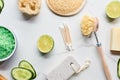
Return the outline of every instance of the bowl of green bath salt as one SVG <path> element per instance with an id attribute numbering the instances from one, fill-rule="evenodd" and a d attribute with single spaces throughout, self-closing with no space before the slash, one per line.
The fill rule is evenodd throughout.
<path id="1" fill-rule="evenodd" d="M 4 61 L 8 59 L 14 54 L 16 47 L 16 38 L 14 33 L 9 29 L 3 26 L 0 26 L 0 62 Z"/>

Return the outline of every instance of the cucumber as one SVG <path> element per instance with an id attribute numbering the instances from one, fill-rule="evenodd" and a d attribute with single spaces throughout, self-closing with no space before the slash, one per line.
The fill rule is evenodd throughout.
<path id="1" fill-rule="evenodd" d="M 36 72 L 32 65 L 27 61 L 26 60 L 22 60 L 19 64 L 19 67 L 25 68 L 29 70 L 33 73 L 32 79 L 36 78 Z"/>
<path id="2" fill-rule="evenodd" d="M 4 6 L 4 1 L 2 0 L 0 0 L 0 13 L 1 13 Z"/>
<path id="3" fill-rule="evenodd" d="M 31 80 L 32 76 L 33 75 L 31 71 L 27 69 L 18 67 L 16 67 L 12 69 L 11 74 L 13 78 L 13 79 L 18 80 Z"/>
<path id="4" fill-rule="evenodd" d="M 120 60 L 119 58 L 117 65 L 117 72 L 119 79 L 120 77 Z"/>

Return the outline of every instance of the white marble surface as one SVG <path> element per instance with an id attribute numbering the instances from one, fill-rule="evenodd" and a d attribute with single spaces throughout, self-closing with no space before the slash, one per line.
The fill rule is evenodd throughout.
<path id="1" fill-rule="evenodd" d="M 19 10 L 18 7 L 18 0 L 4 0 L 5 4 L 3 11 L 0 15 L 0 25 L 5 26 L 12 29 L 16 34 L 18 43 L 17 48 L 15 53 L 11 58 L 0 65 L 0 74 L 2 74 L 8 78 L 8 80 L 12 80 L 10 72 L 12 68 L 17 66 L 20 61 L 24 59 L 29 61 L 34 67 L 36 70 L 38 75 L 36 79 L 34 80 L 43 80 L 42 76 L 43 76 L 42 72 L 43 73 L 47 74 L 49 72 L 57 65 L 61 63 L 63 59 L 69 55 L 71 55 L 82 65 L 87 57 L 91 59 L 91 64 L 89 68 L 81 73 L 70 78 L 72 79 L 69 80 L 106 80 L 105 75 L 103 71 L 101 61 L 96 49 L 95 45 L 96 41 L 93 35 L 91 39 L 86 39 L 81 35 L 80 28 L 80 22 L 83 15 L 88 14 L 92 16 L 98 17 L 100 23 L 99 30 L 97 33 L 102 44 L 106 59 L 107 63 L 108 63 L 113 80 L 119 80 L 117 77 L 117 63 L 114 62 L 110 57 L 114 58 L 118 61 L 119 56 L 113 55 L 111 55 L 110 50 L 110 32 L 112 27 L 120 27 L 120 19 L 117 19 L 113 21 L 109 21 L 106 16 L 105 13 L 105 8 L 108 3 L 113 0 L 87 0 L 87 2 L 85 6 L 82 11 L 78 14 L 74 16 L 70 17 L 61 17 L 54 14 L 49 10 L 46 4 L 46 0 L 42 0 L 41 11 L 40 9 L 40 14 L 36 16 L 29 19 L 26 19 Z M 47 55 L 41 55 L 38 50 L 36 45 L 38 38 L 43 34 L 48 34 L 52 36 L 54 38 L 55 42 L 55 46 L 52 52 Z M 62 25 L 63 22 L 67 22 L 70 26 L 70 30 L 73 44 L 73 46 L 75 50 L 73 53 L 69 54 L 62 54 L 65 50 L 65 48 L 63 40 L 61 34 L 59 30 L 59 26 Z"/>

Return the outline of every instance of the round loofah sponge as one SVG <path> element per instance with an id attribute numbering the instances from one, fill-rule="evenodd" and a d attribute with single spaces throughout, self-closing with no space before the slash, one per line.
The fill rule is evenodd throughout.
<path id="1" fill-rule="evenodd" d="M 47 4 L 50 9 L 55 13 L 62 16 L 69 16 L 77 14 L 82 8 L 84 5 L 86 1 L 84 0 L 47 0 Z"/>

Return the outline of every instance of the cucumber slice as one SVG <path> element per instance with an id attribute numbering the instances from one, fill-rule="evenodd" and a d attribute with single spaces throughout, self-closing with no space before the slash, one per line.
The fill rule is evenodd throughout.
<path id="1" fill-rule="evenodd" d="M 31 80 L 33 74 L 32 73 L 30 70 L 23 68 L 16 67 L 12 69 L 11 73 L 12 77 L 16 80 Z"/>
<path id="2" fill-rule="evenodd" d="M 120 59 L 118 61 L 117 68 L 117 72 L 119 79 L 120 77 Z"/>
<path id="3" fill-rule="evenodd" d="M 0 14 L 4 6 L 4 1 L 2 0 L 0 0 Z"/>
<path id="4" fill-rule="evenodd" d="M 32 79 L 36 78 L 36 72 L 32 65 L 27 61 L 26 60 L 22 60 L 19 64 L 19 67 L 21 67 L 31 70 L 31 71 L 33 74 Z"/>

